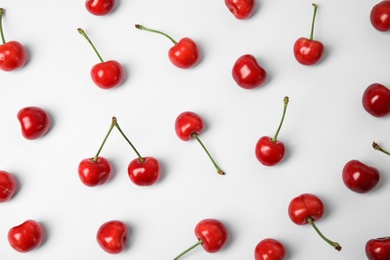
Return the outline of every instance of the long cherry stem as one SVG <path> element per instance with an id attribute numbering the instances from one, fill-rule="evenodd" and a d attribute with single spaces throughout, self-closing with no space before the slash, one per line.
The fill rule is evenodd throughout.
<path id="1" fill-rule="evenodd" d="M 95 52 L 101 62 L 105 62 L 104 61 L 102 58 L 94 45 L 87 35 L 83 29 L 79 28 L 77 29 L 80 34 L 87 40 Z"/>
<path id="2" fill-rule="evenodd" d="M 306 219 L 308 220 L 308 221 L 318 234 L 321 238 L 333 247 L 338 251 L 340 251 L 342 248 L 338 243 L 330 240 L 322 234 L 315 224 L 314 225 L 314 220 L 310 217 Z"/>
<path id="3" fill-rule="evenodd" d="M 283 99 L 284 105 L 283 112 L 281 120 L 277 130 L 272 140 L 274 142 L 276 142 L 277 138 L 282 126 L 285 116 L 287 108 L 287 106 L 289 102 L 289 97 L 285 96 L 287 97 L 284 97 L 284 101 Z"/>
<path id="4" fill-rule="evenodd" d="M 139 24 L 137 24 L 136 23 L 135 28 L 142 30 L 151 32 L 160 34 L 165 36 L 172 41 L 172 42 L 175 46 L 177 43 L 172 37 L 165 33 L 160 31 L 148 28 Z"/>
<path id="5" fill-rule="evenodd" d="M 197 140 L 204 150 L 208 156 L 215 167 L 217 171 L 217 173 L 221 175 L 225 175 L 224 171 L 220 169 L 220 167 L 218 166 L 213 158 L 209 152 L 196 133 L 193 133 L 192 136 Z"/>
<path id="6" fill-rule="evenodd" d="M 112 130 L 115 125 L 113 121 L 110 126 L 109 130 L 106 135 L 96 154 L 94 158 L 93 157 L 93 162 L 96 162 L 102 149 L 106 142 L 108 138 L 108 137 L 112 131 Z"/>
<path id="7" fill-rule="evenodd" d="M 0 33 L 2 41 L 3 45 L 4 44 L 6 43 L 3 32 L 2 25 L 2 18 L 4 13 L 4 9 L 2 8 L 0 8 Z"/>
<path id="8" fill-rule="evenodd" d="M 187 249 L 174 258 L 173 260 L 177 260 L 178 259 L 190 251 L 203 243 L 203 242 L 204 241 L 200 240 L 192 246 Z"/>
<path id="9" fill-rule="evenodd" d="M 318 5 L 314 3 L 313 2 L 314 11 L 312 20 L 312 24 L 310 36 L 310 40 L 313 40 L 314 32 L 314 27 L 316 15 L 318 7 Z"/>
<path id="10" fill-rule="evenodd" d="M 375 150 L 378 150 L 388 155 L 390 155 L 390 151 L 389 153 L 388 151 L 383 149 L 380 145 L 375 142 L 373 142 L 372 145 Z"/>

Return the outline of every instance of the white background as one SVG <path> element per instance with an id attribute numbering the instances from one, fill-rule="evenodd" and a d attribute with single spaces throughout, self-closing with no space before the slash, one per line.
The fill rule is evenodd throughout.
<path id="1" fill-rule="evenodd" d="M 257 9 L 250 19 L 242 21 L 235 19 L 222 1 L 144 0 L 120 0 L 112 13 L 101 18 L 87 12 L 82 1 L 22 1 L 0 0 L 4 9 L 3 26 L 6 41 L 17 40 L 27 47 L 30 59 L 24 68 L 13 72 L 0 72 L 0 168 L 16 175 L 20 185 L 19 190 L 11 200 L 0 205 L 0 259 L 135 259 L 140 260 L 171 259 L 196 242 L 194 227 L 203 218 L 217 218 L 224 222 L 230 231 L 229 243 L 219 252 L 211 255 L 199 247 L 181 259 L 252 259 L 255 246 L 262 238 L 270 237 L 280 240 L 286 247 L 288 259 L 365 259 L 364 246 L 368 239 L 390 235 L 388 226 L 390 186 L 388 156 L 372 149 L 371 144 L 373 140 L 390 149 L 389 118 L 373 118 L 362 108 L 361 99 L 364 89 L 373 82 L 390 85 L 389 71 L 390 34 L 376 31 L 369 22 L 369 13 L 377 1 L 319 1 L 314 37 L 325 45 L 326 55 L 319 64 L 309 67 L 301 65 L 294 58 L 292 48 L 296 38 L 309 36 L 313 9 L 311 1 L 299 0 L 257 1 Z M 110 125 L 112 116 L 116 116 L 120 126 L 143 156 L 153 156 L 161 162 L 163 171 L 160 181 L 152 187 L 138 187 L 128 179 L 127 164 L 137 156 L 114 128 L 101 154 L 112 162 L 115 171 L 111 180 L 102 186 L 93 188 L 84 186 L 79 179 L 76 168 L 82 159 L 94 156 Z M 296 226 L 288 217 L 287 208 L 291 199 L 305 192 L 316 194 L 325 203 L 326 215 L 316 223 L 326 236 L 340 243 L 343 248 L 339 253 L 323 241 L 310 226 Z M 125 82 L 115 90 L 101 90 L 92 83 L 88 72 L 98 59 L 86 41 L 77 31 L 78 26 L 85 30 L 105 60 L 114 59 L 123 64 L 127 74 Z M 134 29 L 136 23 L 166 32 L 177 40 L 187 35 L 196 41 L 202 53 L 202 59 L 196 67 L 186 70 L 175 68 L 168 59 L 167 53 L 172 43 L 162 36 Z M 281 116 L 284 95 L 291 98 L 279 140 L 285 143 L 287 151 L 286 159 L 276 167 L 265 167 L 256 160 L 254 153 L 255 144 L 262 135 L 274 135 Z M 352 192 L 344 186 L 340 175 L 344 164 L 353 158 L 379 169 L 382 179 L 376 189 L 365 195 Z M 7 244 L 8 229 L 28 219 L 35 219 L 45 227 L 46 239 L 40 248 L 26 254 L 17 253 Z M 220 176 L 196 141 L 183 142 L 175 135 L 174 124 L 177 115 L 187 110 L 198 113 L 205 120 L 206 130 L 199 136 L 227 176 Z M 231 77 L 231 68 L 238 57 L 247 53 L 254 55 L 270 76 L 263 87 L 247 91 L 237 86 Z M 50 113 L 54 125 L 42 139 L 31 141 L 23 139 L 16 116 L 19 109 L 31 105 L 42 107 Z M 103 222 L 114 219 L 123 220 L 130 228 L 128 248 L 119 255 L 110 255 L 99 248 L 94 235 Z"/>

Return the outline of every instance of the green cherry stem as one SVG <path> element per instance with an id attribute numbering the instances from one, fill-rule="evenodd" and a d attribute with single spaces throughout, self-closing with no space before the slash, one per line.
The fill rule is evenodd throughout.
<path id="1" fill-rule="evenodd" d="M 311 217 L 307 218 L 307 219 L 310 224 L 315 230 L 321 238 L 338 251 L 340 251 L 342 248 L 338 243 L 330 240 L 322 234 L 315 224 L 314 225 L 314 221 Z"/>
<path id="2" fill-rule="evenodd" d="M 200 240 L 192 246 L 187 249 L 174 258 L 173 260 L 177 260 L 178 259 L 190 251 L 203 243 L 203 240 Z"/>
<path id="3" fill-rule="evenodd" d="M 160 31 L 148 28 L 143 26 L 139 24 L 137 24 L 136 23 L 135 28 L 142 30 L 151 32 L 160 34 L 165 36 L 172 41 L 172 42 L 175 46 L 177 43 L 172 37 L 165 33 Z"/>
<path id="4" fill-rule="evenodd" d="M 205 146 L 200 139 L 196 133 L 194 133 L 193 132 L 192 137 L 197 140 L 204 150 L 210 159 L 216 169 L 218 174 L 223 175 L 225 175 L 224 171 L 220 169 L 220 167 L 218 166 L 213 158 Z"/>
<path id="5" fill-rule="evenodd" d="M 376 150 L 380 151 L 388 155 L 390 155 L 390 151 L 389 153 L 387 150 L 385 150 L 378 144 L 374 141 L 372 144 L 372 147 Z"/>
<path id="6" fill-rule="evenodd" d="M 95 52 L 101 62 L 105 62 L 104 61 L 100 55 L 96 48 L 92 42 L 83 29 L 79 28 L 77 29 L 80 34 L 87 40 Z"/>
<path id="7" fill-rule="evenodd" d="M 94 158 L 93 157 L 93 162 L 96 162 L 98 159 L 100 153 L 102 149 L 108 138 L 108 137 L 112 131 L 113 127 L 115 126 L 114 121 L 115 120 L 113 120 L 110 126 L 109 130 L 106 135 L 96 154 Z"/>
<path id="8" fill-rule="evenodd" d="M 3 32 L 2 25 L 2 19 L 4 12 L 4 8 L 0 8 L 0 33 L 3 45 L 4 44 L 6 43 Z"/>
<path id="9" fill-rule="evenodd" d="M 278 135 L 281 129 L 285 116 L 287 108 L 287 106 L 289 102 L 289 97 L 285 96 L 287 97 L 284 97 L 284 101 L 283 99 L 284 105 L 283 112 L 281 120 L 277 130 L 273 138 L 272 139 L 273 142 L 276 142 L 277 140 Z"/>
<path id="10" fill-rule="evenodd" d="M 312 20 L 312 24 L 310 36 L 310 40 L 313 40 L 314 32 L 314 28 L 315 20 L 317 12 L 318 6 L 317 4 L 313 3 L 314 11 Z"/>

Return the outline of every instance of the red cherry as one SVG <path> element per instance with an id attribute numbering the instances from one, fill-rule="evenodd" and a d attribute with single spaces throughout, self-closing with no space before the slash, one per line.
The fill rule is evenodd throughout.
<path id="1" fill-rule="evenodd" d="M 366 88 L 363 94 L 362 99 L 362 103 L 365 110 L 370 114 L 376 117 L 384 117 L 390 114 L 390 90 L 382 84 L 378 83 L 373 83 Z"/>
<path id="2" fill-rule="evenodd" d="M 106 158 L 102 157 L 97 157 L 93 158 L 88 158 L 81 161 L 78 167 L 78 171 L 79 177 L 83 184 L 90 187 L 101 185 L 107 182 L 110 177 L 111 173 L 111 166 L 109 162 Z"/>
<path id="3" fill-rule="evenodd" d="M 379 171 L 375 168 L 367 165 L 357 160 L 351 160 L 346 163 L 342 171 L 342 178 L 345 185 L 351 190 L 358 193 L 366 193 L 372 190 L 378 183 L 380 179 L 380 175 Z"/>
<path id="4" fill-rule="evenodd" d="M 256 144 L 255 151 L 255 155 L 259 162 L 266 166 L 273 166 L 277 164 L 284 158 L 285 152 L 285 147 L 283 143 L 277 140 L 277 138 L 284 120 L 285 115 L 289 99 L 288 97 L 284 97 L 284 106 L 282 118 L 279 125 L 278 129 L 274 137 L 272 138 L 268 136 L 264 136 L 260 138 Z"/>
<path id="5" fill-rule="evenodd" d="M 48 131 L 50 127 L 51 120 L 47 112 L 41 108 L 32 106 L 30 107 L 25 107 L 18 111 L 17 117 L 20 123 L 23 136 L 27 139 L 31 140 L 39 138 L 45 135 Z"/>
<path id="6" fill-rule="evenodd" d="M 283 244 L 277 240 L 271 238 L 267 238 L 260 241 L 257 245 L 256 244 L 254 256 L 255 254 L 255 260 L 281 260 L 285 258 L 286 252 L 285 248 Z"/>
<path id="7" fill-rule="evenodd" d="M 370 21 L 374 28 L 378 30 L 379 31 L 389 31 L 390 29 L 390 1 L 386 0 L 384 0 L 375 5 L 372 9 L 370 15 Z"/>
<path id="8" fill-rule="evenodd" d="M 44 236 L 44 231 L 42 226 L 37 222 L 33 220 L 28 220 L 17 226 L 11 228 L 8 233 L 8 240 L 12 248 L 19 252 L 24 253 L 28 252 L 40 246 L 43 240 Z"/>
<path id="9" fill-rule="evenodd" d="M 115 5 L 116 0 L 86 0 L 85 5 L 86 8 L 91 14 L 99 16 L 105 15 L 111 12 Z"/>
<path id="10" fill-rule="evenodd" d="M 305 65 L 313 65 L 320 61 L 324 54 L 324 46 L 320 41 L 314 40 L 313 41 L 314 28 L 314 24 L 317 10 L 318 6 L 315 4 L 313 4 L 314 8 L 314 12 L 313 16 L 311 32 L 309 40 L 308 38 L 302 37 L 297 40 L 294 45 L 294 55 L 297 61 L 302 64 Z"/>
<path id="11" fill-rule="evenodd" d="M 5 171 L 0 171 L 0 203 L 10 200 L 16 191 L 17 187 L 17 181 L 15 177 L 11 174 Z"/>
<path id="12" fill-rule="evenodd" d="M 255 4 L 256 4 L 255 0 L 225 0 L 225 4 L 229 10 L 236 18 L 241 20 L 249 18 L 252 14 L 255 8 Z"/>
<path id="13" fill-rule="evenodd" d="M 366 255 L 368 259 L 369 260 L 379 260 L 390 259 L 390 237 L 383 237 L 381 238 L 371 239 L 366 242 L 365 249 Z"/>
<path id="14" fill-rule="evenodd" d="M 174 45 L 174 46 L 169 49 L 168 54 L 169 59 L 175 66 L 179 68 L 186 69 L 190 68 L 196 65 L 199 61 L 200 57 L 198 48 L 196 43 L 191 39 L 187 37 L 182 38 L 179 42 L 176 41 L 171 37 L 165 33 L 136 24 L 135 27 L 138 29 L 156 33 L 163 35 L 170 39 Z"/>
<path id="15" fill-rule="evenodd" d="M 259 65 L 255 57 L 249 54 L 245 54 L 238 58 L 234 65 L 232 70 L 232 74 L 233 78 L 237 84 L 239 86 L 245 89 L 252 89 L 263 85 L 267 78 L 267 74 L 265 70 Z"/>
<path id="16" fill-rule="evenodd" d="M 144 157 L 143 156 L 142 161 L 138 158 L 135 159 L 130 162 L 128 166 L 128 174 L 131 181 L 137 185 L 142 186 L 148 186 L 152 185 L 158 181 L 160 176 L 160 165 L 158 161 L 154 158 L 152 157 Z"/>
<path id="17" fill-rule="evenodd" d="M 102 224 L 98 230 L 96 237 L 98 243 L 101 248 L 105 251 L 111 254 L 116 254 L 121 253 L 125 249 L 128 237 L 128 229 L 125 223 L 121 221 L 116 220 L 112 220 Z"/>
<path id="18" fill-rule="evenodd" d="M 312 194 L 306 193 L 298 196 L 292 199 L 289 205 L 288 209 L 288 213 L 290 218 L 295 224 L 300 225 L 304 225 L 310 223 L 317 233 L 322 238 L 329 244 L 337 250 L 340 251 L 342 247 L 336 242 L 334 242 L 325 237 L 319 230 L 314 223 L 314 221 L 321 219 L 324 213 L 324 206 L 321 200 L 316 196 Z"/>
<path id="19" fill-rule="evenodd" d="M 178 115 L 175 122 L 175 131 L 178 137 L 183 141 L 187 141 L 193 138 L 197 140 L 204 150 L 210 159 L 217 171 L 221 175 L 226 174 L 221 170 L 212 157 L 198 136 L 202 132 L 204 128 L 204 123 L 201 117 L 197 114 L 189 111 L 185 111 Z"/>

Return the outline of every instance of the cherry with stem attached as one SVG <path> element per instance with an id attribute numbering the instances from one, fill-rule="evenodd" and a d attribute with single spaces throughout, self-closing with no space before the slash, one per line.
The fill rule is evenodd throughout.
<path id="1" fill-rule="evenodd" d="M 372 147 L 376 150 L 380 151 L 390 156 L 390 152 L 382 148 L 379 144 L 374 141 L 372 144 Z"/>

